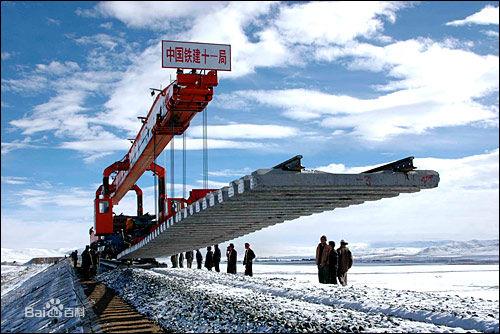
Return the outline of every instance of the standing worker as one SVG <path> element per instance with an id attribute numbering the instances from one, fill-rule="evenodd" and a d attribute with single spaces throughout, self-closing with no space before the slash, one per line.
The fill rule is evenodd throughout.
<path id="1" fill-rule="evenodd" d="M 227 266 L 227 273 L 229 273 L 236 274 L 237 270 L 237 252 L 234 247 L 234 244 L 232 243 L 229 244 L 227 254 L 228 259 Z"/>
<path id="2" fill-rule="evenodd" d="M 329 241 L 329 246 L 331 247 L 330 251 L 328 255 L 328 283 L 331 284 L 337 284 L 337 279 L 338 259 L 338 255 L 336 250 L 335 249 L 335 242 L 333 241 Z"/>
<path id="3" fill-rule="evenodd" d="M 179 268 L 184 268 L 184 254 L 182 251 L 179 255 Z"/>
<path id="4" fill-rule="evenodd" d="M 214 250 L 213 261 L 214 267 L 216 272 L 220 272 L 220 268 L 219 266 L 221 259 L 221 252 L 217 243 L 214 247 L 215 248 Z"/>
<path id="5" fill-rule="evenodd" d="M 90 248 L 90 252 L 92 264 L 92 275 L 93 275 L 97 274 L 99 258 L 99 253 L 94 244 L 94 246 Z"/>
<path id="6" fill-rule="evenodd" d="M 328 238 L 324 235 L 320 237 L 320 242 L 317 247 L 316 252 L 316 262 L 318 269 L 318 273 L 319 283 L 328 283 L 328 254 L 330 250 L 330 246 L 326 243 Z"/>
<path id="7" fill-rule="evenodd" d="M 251 248 L 250 250 L 250 245 L 249 243 L 245 243 L 245 254 L 243 264 L 245 267 L 245 275 L 249 276 L 253 276 L 252 263 L 253 259 L 255 258 L 255 254 L 253 250 Z"/>
<path id="8" fill-rule="evenodd" d="M 78 251 L 76 249 L 75 251 L 71 253 L 71 257 L 73 262 L 74 268 L 77 268 L 78 255 Z"/>
<path id="9" fill-rule="evenodd" d="M 185 256 L 187 261 L 187 268 L 191 268 L 192 266 L 193 259 L 193 255 L 194 255 L 192 250 L 187 252 L 186 252 Z"/>
<path id="10" fill-rule="evenodd" d="M 345 246 L 349 243 L 341 239 L 340 246 L 337 250 L 338 256 L 338 261 L 337 276 L 340 284 L 344 286 L 347 285 L 347 272 L 352 266 L 353 260 L 351 251 Z"/>
<path id="11" fill-rule="evenodd" d="M 211 246 L 208 246 L 207 248 L 207 252 L 205 260 L 205 267 L 210 271 L 211 271 L 213 266 L 214 266 L 213 259 L 213 253 L 211 250 Z"/>
<path id="12" fill-rule="evenodd" d="M 197 269 L 202 269 L 202 266 L 203 258 L 201 253 L 198 248 L 196 251 L 196 252 Z"/>
<path id="13" fill-rule="evenodd" d="M 91 264 L 91 256 L 89 252 L 89 246 L 87 245 L 84 251 L 83 251 L 81 255 L 82 259 L 81 268 L 82 276 L 86 281 L 89 277 L 89 272 Z"/>
<path id="14" fill-rule="evenodd" d="M 172 268 L 177 268 L 178 266 L 178 254 L 173 254 L 175 255 L 171 255 L 171 258 Z"/>

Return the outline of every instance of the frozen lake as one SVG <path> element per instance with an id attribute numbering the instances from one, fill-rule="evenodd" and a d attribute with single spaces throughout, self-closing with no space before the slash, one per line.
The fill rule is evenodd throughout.
<path id="1" fill-rule="evenodd" d="M 362 285 L 392 289 L 433 292 L 443 295 L 450 295 L 469 296 L 492 300 L 499 300 L 499 265 L 359 265 L 355 266 L 349 271 L 348 278 L 349 285 Z M 255 263 L 254 268 L 254 276 L 294 278 L 299 282 L 304 283 L 319 284 L 317 278 L 317 267 L 313 264 L 265 264 Z M 243 266 L 239 264 L 238 271 L 243 271 Z"/>

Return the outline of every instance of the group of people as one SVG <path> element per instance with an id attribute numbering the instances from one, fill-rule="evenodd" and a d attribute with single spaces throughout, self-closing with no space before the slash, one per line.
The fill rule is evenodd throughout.
<path id="1" fill-rule="evenodd" d="M 205 257 L 204 267 L 211 272 L 213 268 L 216 272 L 220 272 L 221 252 L 218 244 L 215 244 L 213 252 L 211 246 L 207 246 L 207 251 Z M 171 256 L 172 268 L 184 268 L 184 257 L 187 263 L 187 268 L 192 268 L 194 257 L 194 251 L 188 251 L 188 252 L 177 254 Z M 236 274 L 237 272 L 237 252 L 232 242 L 226 247 L 227 267 L 227 273 Z M 249 276 L 253 276 L 253 268 L 252 270 L 253 261 L 256 257 L 254 252 L 250 247 L 250 243 L 245 243 L 245 253 L 243 263 L 245 267 L 245 275 Z M 197 269 L 202 269 L 203 263 L 203 256 L 199 249 L 196 249 L 196 255 Z"/>
<path id="2" fill-rule="evenodd" d="M 93 247 L 86 245 L 85 250 L 81 254 L 81 263 L 80 272 L 83 278 L 87 279 L 91 276 L 95 275 L 97 271 L 99 260 L 99 252 Z M 70 254 L 75 269 L 77 268 L 78 260 L 78 251 L 76 250 Z"/>
<path id="3" fill-rule="evenodd" d="M 320 283 L 329 284 L 337 284 L 337 279 L 340 284 L 344 286 L 347 285 L 347 272 L 352 266 L 353 261 L 351 252 L 347 247 L 348 243 L 342 239 L 340 242 L 340 246 L 335 250 L 335 242 L 330 240 L 327 244 L 327 237 L 323 235 L 321 238 L 316 250 L 316 263 L 318 267 L 318 275 Z"/>

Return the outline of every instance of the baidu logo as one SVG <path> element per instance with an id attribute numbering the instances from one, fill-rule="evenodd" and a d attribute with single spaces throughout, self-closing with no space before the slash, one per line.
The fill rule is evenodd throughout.
<path id="1" fill-rule="evenodd" d="M 56 299 L 52 298 L 50 301 L 45 304 L 45 307 L 47 312 L 47 316 L 50 317 L 60 317 L 62 316 L 62 312 L 64 308 L 59 299 L 57 297 Z"/>
<path id="2" fill-rule="evenodd" d="M 64 306 L 58 298 L 52 298 L 47 302 L 46 302 L 42 310 L 35 309 L 32 307 L 25 307 L 25 317 L 30 318 L 34 317 L 41 318 L 52 317 L 50 318 L 71 317 L 82 317 L 85 315 L 85 311 L 84 307 L 69 308 L 65 308 Z"/>

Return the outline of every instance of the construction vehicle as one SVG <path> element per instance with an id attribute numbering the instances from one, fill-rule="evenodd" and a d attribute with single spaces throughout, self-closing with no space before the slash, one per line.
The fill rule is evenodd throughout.
<path id="1" fill-rule="evenodd" d="M 176 213 L 180 209 L 204 196 L 214 189 L 191 189 L 189 198 L 167 198 L 165 187 L 165 168 L 155 163 L 156 159 L 170 142 L 174 136 L 182 135 L 189 126 L 192 119 L 199 113 L 203 111 L 212 99 L 214 92 L 214 88 L 218 83 L 217 71 L 213 70 L 207 72 L 203 71 L 186 73 L 179 69 L 176 75 L 176 79 L 158 93 L 146 117 L 140 117 L 142 125 L 129 150 L 121 160 L 115 162 L 104 169 L 102 183 L 96 191 L 94 203 L 94 227 L 90 232 L 91 245 L 106 248 L 105 253 L 112 257 L 118 252 L 127 247 L 140 241 L 144 236 Z M 143 213 L 142 191 L 137 184 L 138 179 L 147 171 L 152 171 L 158 180 L 158 193 L 157 212 L 153 215 Z M 129 191 L 135 191 L 137 199 L 137 215 L 115 215 L 113 209 Z M 110 184 L 110 177 L 114 178 Z"/>

